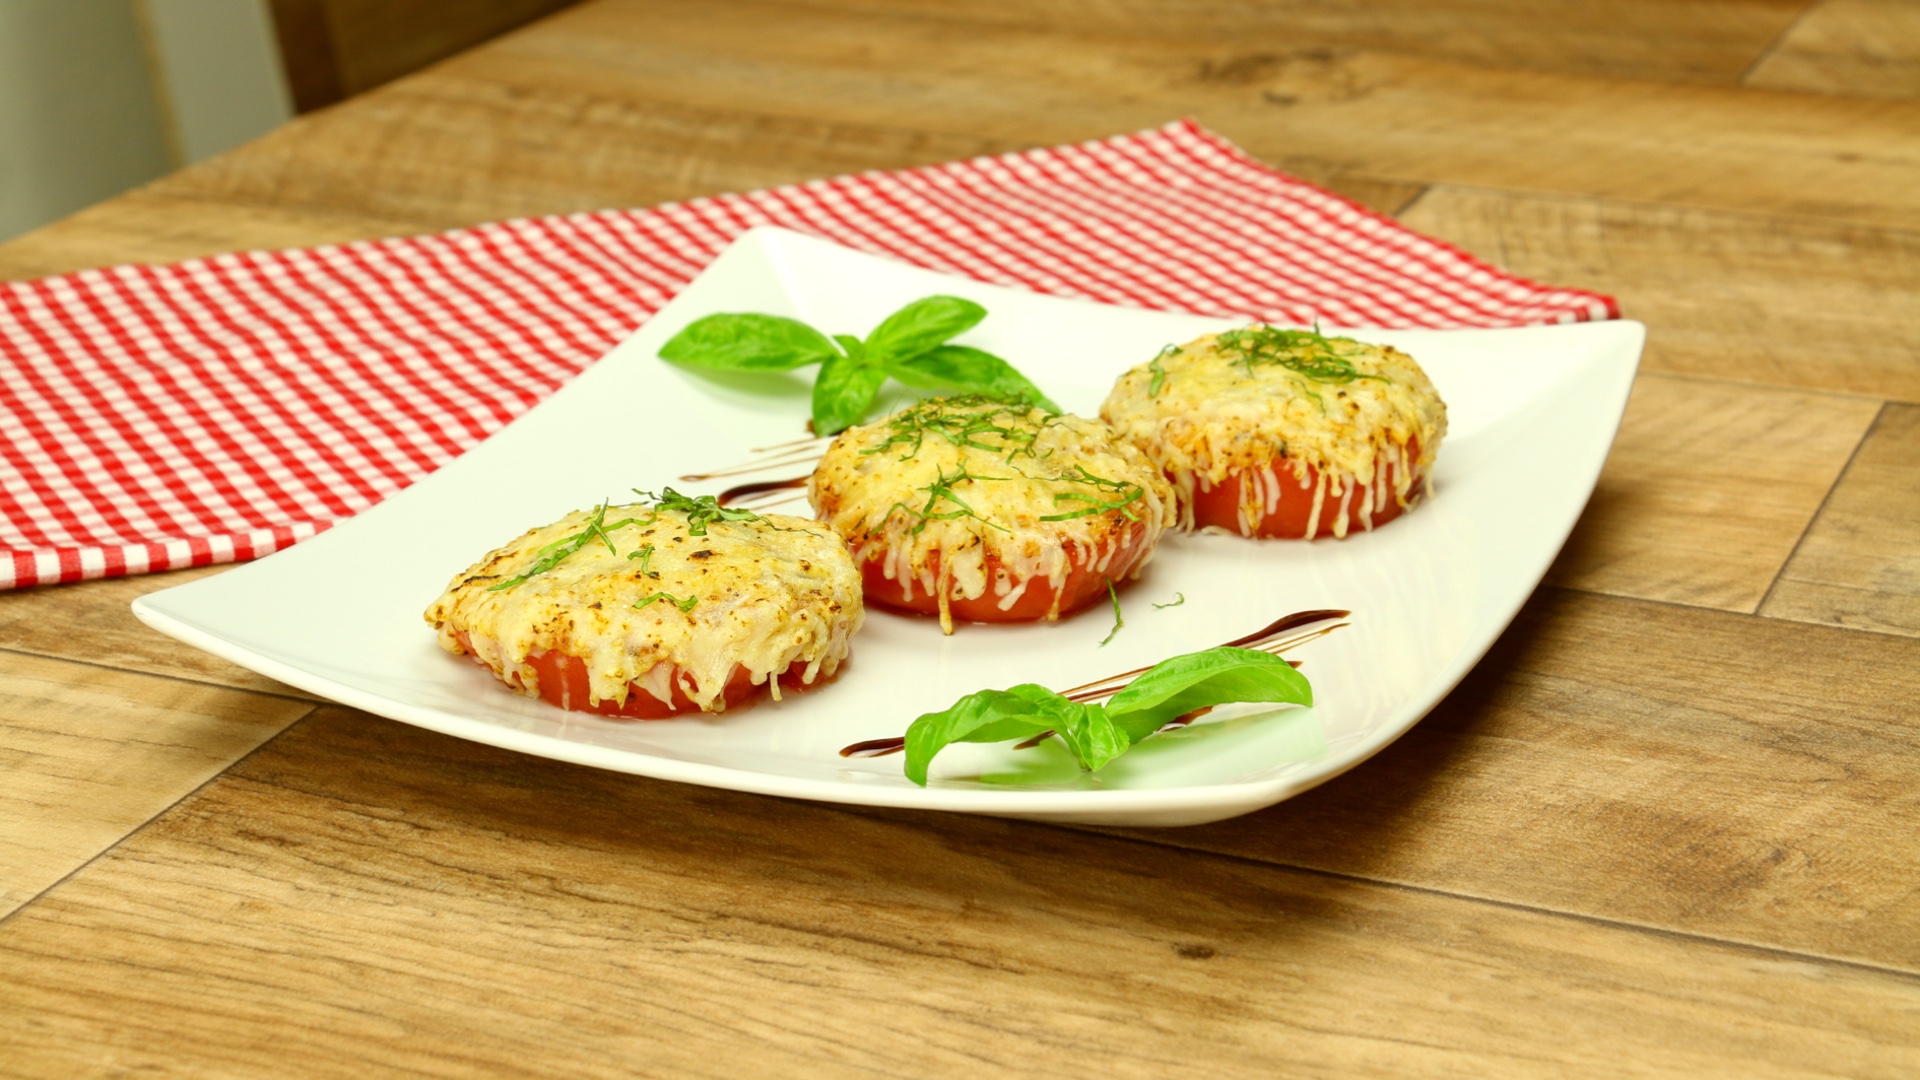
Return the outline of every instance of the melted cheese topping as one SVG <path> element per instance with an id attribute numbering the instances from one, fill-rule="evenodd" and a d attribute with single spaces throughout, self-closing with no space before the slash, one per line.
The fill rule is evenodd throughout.
<path id="1" fill-rule="evenodd" d="M 1255 328 L 1205 336 L 1133 368 L 1120 378 L 1101 410 L 1102 417 L 1170 475 L 1178 494 L 1181 526 L 1192 529 L 1195 484 L 1217 487 L 1232 473 L 1260 471 L 1264 479 L 1242 484 L 1240 522 L 1246 535 L 1279 503 L 1279 483 L 1272 475 L 1288 465 L 1304 490 L 1310 468 L 1318 473 L 1309 536 L 1315 535 L 1323 512 L 1332 516 L 1334 535 L 1344 537 L 1353 519 L 1367 529 L 1389 490 L 1385 483 L 1355 504 L 1355 489 L 1390 474 L 1392 496 L 1404 507 L 1419 493 L 1446 431 L 1446 407 L 1415 360 L 1392 348 L 1345 339 Z M 1244 342 L 1266 333 L 1268 343 L 1295 340 L 1294 347 L 1264 347 L 1252 362 Z M 1344 367 L 1355 377 L 1316 377 L 1311 370 Z"/>
<path id="2" fill-rule="evenodd" d="M 845 430 L 830 446 L 808 484 L 809 499 L 817 514 L 847 541 L 858 563 L 879 560 L 886 578 L 898 582 L 908 600 L 917 588 L 938 601 L 943 630 L 952 633 L 951 600 L 976 600 L 992 591 L 1000 610 L 1009 610 L 1035 581 L 1045 581 L 1056 593 L 1048 619 L 1058 618 L 1060 591 L 1075 566 L 1114 578 L 1137 575 L 1164 529 L 1174 523 L 1173 493 L 1163 474 L 1140 452 L 1099 421 L 968 397 L 926 401 L 885 420 Z M 1117 565 L 1121 554 L 1138 550 L 1138 561 Z"/>
<path id="3" fill-rule="evenodd" d="M 663 702 L 671 702 L 674 680 L 703 712 L 724 710 L 723 690 L 738 664 L 779 698 L 778 675 L 800 663 L 805 684 L 833 674 L 849 652 L 849 639 L 862 623 L 861 578 L 841 538 L 820 523 L 789 516 L 707 523 L 705 535 L 693 535 L 685 515 L 640 505 L 605 509 L 605 531 L 615 550 L 594 537 L 555 566 L 496 592 L 493 587 L 533 570 L 546 546 L 580 535 L 598 511 L 579 511 L 493 551 L 457 577 L 424 614 L 445 649 L 461 655 L 464 633 L 475 656 L 509 685 L 537 696 L 537 677 L 527 658 L 552 649 L 585 662 L 592 701 L 625 702 L 631 683 Z M 644 597 L 668 594 L 638 607 Z"/>

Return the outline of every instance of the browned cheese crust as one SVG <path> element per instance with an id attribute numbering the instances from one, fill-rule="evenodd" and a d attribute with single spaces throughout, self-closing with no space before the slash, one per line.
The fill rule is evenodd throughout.
<path id="1" fill-rule="evenodd" d="M 778 676 L 796 664 L 804 665 L 803 683 L 831 676 L 849 652 L 849 641 L 863 620 L 860 576 L 843 542 L 826 525 L 802 518 L 777 515 L 694 525 L 685 513 L 639 504 L 578 511 L 492 551 L 456 577 L 424 614 L 449 652 L 472 654 L 511 686 L 537 695 L 537 679 L 527 657 L 552 649 L 585 662 L 593 701 L 625 702 L 631 683 L 668 702 L 674 677 L 703 712 L 723 709 L 722 693 L 737 664 L 779 696 Z M 539 569 L 560 546 L 573 549 L 554 565 Z"/>
<path id="2" fill-rule="evenodd" d="M 1233 473 L 1284 463 L 1304 482 L 1309 468 L 1317 472 L 1316 522 L 1323 506 L 1333 517 L 1333 534 L 1344 537 L 1351 525 L 1369 526 L 1375 505 L 1389 496 L 1406 505 L 1430 471 L 1446 431 L 1446 407 L 1423 370 L 1410 356 L 1395 349 L 1301 331 L 1257 325 L 1173 346 L 1121 376 L 1100 412 L 1103 418 L 1165 471 L 1176 487 L 1183 527 L 1193 527 L 1193 496 L 1197 483 L 1215 487 Z M 1250 530 L 1279 492 L 1263 493 L 1257 484 L 1243 485 L 1242 523 Z M 1393 467 L 1393 485 L 1352 506 L 1343 497 L 1357 484 L 1371 484 L 1383 462 Z"/>
<path id="3" fill-rule="evenodd" d="M 1170 486 L 1145 455 L 1098 421 L 973 396 L 926 401 L 884 420 L 848 429 L 834 440 L 809 482 L 809 498 L 818 515 L 847 541 L 857 563 L 880 558 L 887 578 L 939 599 L 943 627 L 951 631 L 950 601 L 992 595 L 1002 611 L 1011 608 L 1034 583 L 1044 581 L 1057 591 L 1076 567 L 1104 575 L 1143 528 L 1147 555 L 1174 517 Z M 1127 569 L 1136 575 L 1145 557 Z"/>

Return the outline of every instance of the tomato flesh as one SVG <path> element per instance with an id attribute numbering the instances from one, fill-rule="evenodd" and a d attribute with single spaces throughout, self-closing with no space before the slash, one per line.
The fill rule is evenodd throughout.
<path id="1" fill-rule="evenodd" d="M 589 674 L 584 660 L 552 649 L 530 654 L 525 661 L 537 678 L 539 698 L 564 709 L 620 718 L 647 720 L 669 719 L 702 712 L 683 687 L 681 673 L 677 668 L 670 672 L 671 702 L 662 702 L 637 681 L 630 683 L 625 701 L 592 701 Z M 717 712 L 735 708 L 767 692 L 767 684 L 753 684 L 751 670 L 736 663 L 724 688 Z M 813 688 L 829 680 L 820 676 L 811 684 L 802 681 L 808 663 L 798 660 L 777 676 L 783 693 L 800 692 Z M 470 640 L 464 632 L 457 635 L 462 647 L 473 653 Z"/>
<path id="2" fill-rule="evenodd" d="M 1315 492 L 1320 482 L 1320 472 L 1309 464 L 1296 476 L 1293 462 L 1275 458 L 1264 465 L 1229 472 L 1218 485 L 1209 485 L 1203 477 L 1192 492 L 1194 528 L 1216 527 L 1248 537 L 1307 539 L 1309 525 L 1314 524 L 1313 539 L 1334 535 L 1343 496 L 1327 495 L 1323 498 L 1318 523 L 1312 521 Z M 1385 490 L 1384 504 L 1372 512 L 1369 524 L 1375 528 L 1401 515 L 1407 508 L 1394 493 L 1395 467 L 1384 457 L 1378 462 L 1373 482 L 1353 485 L 1346 518 L 1346 533 L 1366 531 L 1369 525 L 1360 508 Z M 1240 515 L 1247 484 L 1253 484 L 1257 493 L 1274 484 L 1281 495 L 1270 511 L 1264 508 L 1250 532 Z M 1418 443 L 1409 443 L 1405 460 L 1418 460 Z M 1422 491 L 1423 481 L 1416 480 L 1409 492 L 1409 502 Z"/>
<path id="3" fill-rule="evenodd" d="M 551 650 L 529 654 L 527 664 L 536 673 L 539 695 L 542 700 L 571 710 L 634 719 L 663 719 L 701 711 L 688 695 L 676 670 L 670 680 L 672 702 L 664 702 L 641 688 L 638 682 L 631 683 L 624 701 L 591 701 L 590 682 L 586 664 L 574 656 Z M 750 671 L 736 664 L 722 693 L 721 709 L 731 708 L 750 698 L 761 688 L 753 685 Z"/>
<path id="4" fill-rule="evenodd" d="M 991 585 L 981 596 L 973 598 L 950 597 L 947 608 L 954 619 L 985 623 L 1030 622 L 1072 613 L 1106 597 L 1108 579 L 1117 583 L 1125 578 L 1143 558 L 1147 528 L 1143 522 L 1128 527 L 1120 546 L 1104 572 L 1074 558 L 1075 552 L 1069 544 L 1069 570 L 1057 590 L 1047 579 L 1034 579 L 1015 601 L 1003 609 Z M 915 582 L 911 597 L 907 596 L 900 581 L 887 577 L 885 551 L 860 561 L 865 602 L 916 614 L 939 615 L 940 599 Z M 984 562 L 988 582 L 996 581 L 1004 566 L 996 556 L 988 555 Z M 928 560 L 935 577 L 939 578 L 939 551 Z"/>

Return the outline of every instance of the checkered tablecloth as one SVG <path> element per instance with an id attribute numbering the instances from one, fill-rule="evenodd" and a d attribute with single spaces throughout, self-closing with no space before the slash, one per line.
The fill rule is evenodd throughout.
<path id="1" fill-rule="evenodd" d="M 1395 327 L 1499 327 L 1611 318 L 1618 313 L 1609 297 L 1520 280 L 1332 194 L 1262 165 L 1219 136 L 1186 121 L 1136 135 L 903 171 L 872 173 L 655 207 L 508 221 L 433 235 L 286 251 L 236 253 L 164 266 L 117 266 L 0 287 L 0 549 L 0 588 L 56 583 L 258 557 L 304 539 L 404 488 L 507 424 L 633 332 L 749 226 L 772 223 L 929 268 L 1005 285 L 1117 304 L 1289 323 Z"/>

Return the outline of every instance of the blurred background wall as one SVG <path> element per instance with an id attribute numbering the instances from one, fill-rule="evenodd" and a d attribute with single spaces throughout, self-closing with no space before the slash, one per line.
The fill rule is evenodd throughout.
<path id="1" fill-rule="evenodd" d="M 389 81 L 568 4 L 575 0 L 0 0 L 0 242 L 262 134 L 301 112 L 312 111 Z"/>

